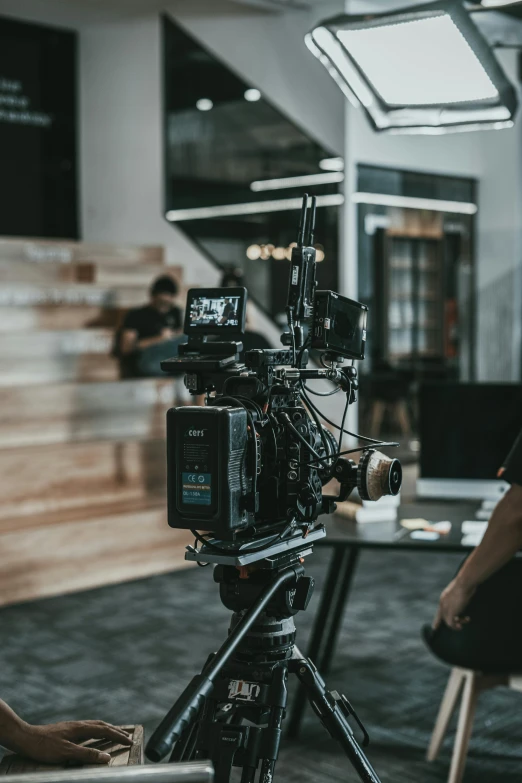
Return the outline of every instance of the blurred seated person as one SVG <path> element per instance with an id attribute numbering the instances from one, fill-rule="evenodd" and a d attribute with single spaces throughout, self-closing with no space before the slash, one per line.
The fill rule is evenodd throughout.
<path id="1" fill-rule="evenodd" d="M 425 629 L 425 638 L 432 652 L 450 664 L 483 671 L 499 673 L 522 671 L 522 626 L 519 620 L 519 598 L 522 591 L 522 559 L 514 556 L 522 549 L 522 432 L 497 475 L 512 485 L 494 509 L 482 541 L 465 561 L 456 576 L 441 594 L 432 632 Z"/>
<path id="2" fill-rule="evenodd" d="M 258 350 L 269 349 L 274 347 L 263 334 L 252 330 L 250 326 L 251 322 L 251 307 L 250 302 L 247 302 L 246 327 L 246 331 L 242 338 L 243 348 L 243 352 L 241 355 L 241 360 L 246 351 L 258 349 Z M 243 273 L 240 268 L 228 268 L 224 273 L 221 280 L 220 287 L 244 287 Z"/>
<path id="3" fill-rule="evenodd" d="M 70 763 L 75 764 L 108 764 L 111 759 L 109 753 L 94 748 L 84 747 L 80 743 L 93 739 L 102 739 L 128 746 L 132 745 L 132 740 L 124 730 L 101 721 L 71 721 L 54 724 L 40 725 L 32 725 L 25 722 L 4 702 L 0 699 L 0 746 L 35 761 L 48 764 Z"/>
<path id="4" fill-rule="evenodd" d="M 149 303 L 139 308 L 130 309 L 117 333 L 114 354 L 119 360 L 122 377 L 165 377 L 160 366 L 161 361 L 177 355 L 179 344 L 187 341 L 183 333 L 183 314 L 181 308 L 174 303 L 179 290 L 176 281 L 167 274 L 156 279 L 151 286 Z"/>
<path id="5" fill-rule="evenodd" d="M 522 431 L 497 475 L 512 485 L 499 502 L 494 510 L 482 541 L 467 559 L 456 577 L 445 589 L 440 598 L 437 614 L 433 624 L 435 630 L 443 622 L 453 630 L 461 631 L 470 620 L 466 610 L 472 598 L 483 583 L 511 560 L 522 547 Z"/>

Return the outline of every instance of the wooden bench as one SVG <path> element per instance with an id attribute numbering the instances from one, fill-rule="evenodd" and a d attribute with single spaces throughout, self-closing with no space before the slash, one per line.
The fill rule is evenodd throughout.
<path id="1" fill-rule="evenodd" d="M 0 240 L 0 482 L 3 488 L 0 509 L 0 604 L 81 589 L 171 570 L 184 565 L 184 547 L 191 535 L 169 529 L 166 520 L 165 412 L 179 400 L 179 379 L 138 379 L 119 381 L 119 365 L 110 355 L 114 331 L 127 308 L 145 303 L 150 282 L 161 274 L 169 274 L 181 281 L 181 268 L 164 265 L 164 249 L 157 247 L 137 248 L 35 240 Z"/>
<path id="2" fill-rule="evenodd" d="M 178 390 L 180 382 L 167 379 L 131 379 L 119 382 L 62 383 L 39 386 L 27 385 L 0 388 L 0 449 L 103 440 L 123 441 L 130 440 L 148 440 L 164 437 L 166 410 L 179 402 Z"/>

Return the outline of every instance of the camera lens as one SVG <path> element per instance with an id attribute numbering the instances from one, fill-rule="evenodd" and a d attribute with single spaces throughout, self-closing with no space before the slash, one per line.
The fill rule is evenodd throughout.
<path id="1" fill-rule="evenodd" d="M 402 482 L 402 468 L 399 460 L 390 458 L 380 452 L 373 450 L 368 450 L 362 456 L 358 466 L 357 481 L 358 490 L 361 499 L 375 501 L 386 495 L 398 495 Z"/>

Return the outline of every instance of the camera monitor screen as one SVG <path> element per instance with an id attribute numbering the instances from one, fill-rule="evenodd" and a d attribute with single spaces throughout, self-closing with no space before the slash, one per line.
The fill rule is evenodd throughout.
<path id="1" fill-rule="evenodd" d="M 185 331 L 186 335 L 225 334 L 243 334 L 245 327 L 246 299 L 246 288 L 215 288 L 213 289 L 192 289 L 188 292 L 185 322 Z"/>
<path id="2" fill-rule="evenodd" d="M 312 347 L 316 349 L 325 350 L 350 358 L 363 360 L 365 355 L 367 315 L 368 311 L 367 306 L 331 291 L 316 291 L 314 299 L 314 317 Z"/>

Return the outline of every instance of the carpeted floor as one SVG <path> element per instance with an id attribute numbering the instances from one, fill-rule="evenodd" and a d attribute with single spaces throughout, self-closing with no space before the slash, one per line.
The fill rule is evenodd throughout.
<path id="1" fill-rule="evenodd" d="M 0 609 L 0 695 L 31 722 L 48 722 L 73 718 L 101 718 L 117 723 L 143 723 L 148 733 L 157 724 L 191 675 L 202 666 L 208 652 L 224 637 L 228 615 L 219 601 L 210 569 L 197 569 L 97 590 Z M 425 651 L 419 637 L 420 624 L 431 619 L 438 594 L 456 568 L 459 557 L 403 553 L 365 552 L 362 556 L 329 684 L 345 691 L 367 725 L 373 740 L 368 753 L 383 783 L 433 783 L 447 780 L 450 750 L 448 737 L 439 761 L 429 766 L 423 758 L 448 672 Z M 464 783 L 513 783 L 522 781 L 522 695 L 499 689 L 481 697 Z M 299 742 L 285 743 L 277 770 L 277 780 L 293 783 L 357 780 L 344 758 L 309 711 Z M 297 617 L 299 645 L 304 650 L 330 550 L 323 549 L 309 559 L 309 572 L 317 578 L 318 588 L 308 612 Z"/>

